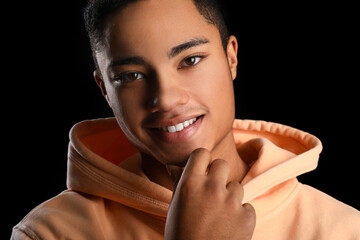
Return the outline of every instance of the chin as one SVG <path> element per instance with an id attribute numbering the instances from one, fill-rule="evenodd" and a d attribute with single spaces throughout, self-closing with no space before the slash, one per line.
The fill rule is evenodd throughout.
<path id="1" fill-rule="evenodd" d="M 187 153 L 182 152 L 180 153 L 168 153 L 154 154 L 150 154 L 154 157 L 160 162 L 165 165 L 168 164 L 173 164 L 178 166 L 183 167 L 185 166 L 188 160 L 191 153 L 192 152 L 185 152 Z"/>
<path id="2" fill-rule="evenodd" d="M 168 164 L 168 163 L 177 165 L 181 167 L 184 167 L 188 161 L 189 158 L 192 152 L 199 148 L 205 148 L 209 150 L 211 149 L 202 144 L 197 144 L 199 145 L 192 144 L 191 147 L 183 146 L 178 146 L 176 150 L 172 151 L 164 152 L 161 153 L 157 159 L 164 164 Z"/>

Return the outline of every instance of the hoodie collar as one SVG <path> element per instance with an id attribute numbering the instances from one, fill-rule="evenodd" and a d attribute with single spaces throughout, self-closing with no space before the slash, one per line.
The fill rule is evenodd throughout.
<path id="1" fill-rule="evenodd" d="M 239 155 L 252 167 L 242 182 L 245 189 L 245 200 L 250 201 L 271 188 L 283 182 L 313 170 L 317 167 L 319 155 L 322 150 L 322 145 L 319 139 L 312 135 L 303 131 L 284 125 L 270 122 L 249 120 L 235 120 L 233 128 L 236 145 L 237 143 Z"/>
<path id="2" fill-rule="evenodd" d="M 75 125 L 70 132 L 67 185 L 69 189 L 109 199 L 165 219 L 172 194 L 169 190 L 151 181 L 141 174 L 142 170 L 137 157 L 137 150 L 131 145 L 122 132 L 114 118 L 90 120 L 81 122 Z M 288 126 L 270 122 L 249 120 L 234 120 L 233 132 L 239 155 L 252 167 L 242 181 L 244 188 L 244 202 L 250 202 L 254 205 L 258 217 L 263 217 L 275 208 L 298 187 L 297 176 L 316 168 L 319 155 L 322 149 L 321 142 L 315 136 Z M 133 163 L 124 168 L 117 165 L 128 158 L 133 158 Z"/>

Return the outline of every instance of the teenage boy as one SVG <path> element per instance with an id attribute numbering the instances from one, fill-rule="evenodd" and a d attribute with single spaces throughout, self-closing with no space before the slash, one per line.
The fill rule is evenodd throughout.
<path id="1" fill-rule="evenodd" d="M 235 112 L 233 87 L 232 82 L 237 75 L 237 38 L 228 35 L 224 22 L 213 0 L 134 0 L 130 1 L 110 0 L 91 0 L 86 8 L 84 15 L 96 66 L 94 77 L 106 100 L 113 111 L 115 118 L 86 121 L 79 123 L 72 128 L 70 135 L 67 190 L 37 207 L 14 228 L 12 239 L 236 239 L 360 239 L 360 215 L 358 211 L 309 186 L 299 183 L 296 177 L 315 168 L 322 148 L 321 143 L 315 136 L 287 126 L 269 122 L 245 120 L 234 120 Z"/>

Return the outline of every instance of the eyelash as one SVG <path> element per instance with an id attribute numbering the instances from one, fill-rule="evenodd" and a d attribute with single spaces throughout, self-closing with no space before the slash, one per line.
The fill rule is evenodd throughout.
<path id="1" fill-rule="evenodd" d="M 123 72 L 119 74 L 116 78 L 113 79 L 116 81 L 118 81 L 122 83 L 130 82 L 134 82 L 133 81 L 145 78 L 145 75 L 143 73 L 136 71 L 126 71 L 128 72 Z M 136 74 L 135 79 L 129 79 L 130 75 L 131 74 Z M 128 79 L 125 79 L 126 78 Z"/>
<path id="2" fill-rule="evenodd" d="M 178 68 L 181 69 L 183 68 L 194 67 L 206 57 L 207 56 L 201 55 L 196 55 L 188 57 L 183 60 L 182 61 L 179 66 Z M 192 59 L 193 58 L 197 59 L 194 64 L 190 65 L 186 63 L 186 60 L 188 60 Z"/>
<path id="3" fill-rule="evenodd" d="M 137 71 L 127 71 L 119 74 L 114 80 L 123 83 L 131 82 L 142 79 L 146 77 L 145 74 L 142 73 Z M 196 55 L 188 57 L 181 61 L 180 65 L 179 65 L 178 69 L 189 68 L 197 66 L 199 62 L 200 62 L 207 56 L 201 55 Z M 188 60 L 192 59 L 194 58 L 196 62 L 191 65 L 185 62 Z M 130 74 L 134 74 L 136 75 L 134 79 L 129 79 Z"/>

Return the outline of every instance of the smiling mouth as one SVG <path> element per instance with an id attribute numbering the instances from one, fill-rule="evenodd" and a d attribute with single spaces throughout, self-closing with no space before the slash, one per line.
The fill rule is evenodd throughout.
<path id="1" fill-rule="evenodd" d="M 200 117 L 196 117 L 185 121 L 181 123 L 179 123 L 175 125 L 165 127 L 157 128 L 157 130 L 165 132 L 173 133 L 182 131 L 183 130 L 191 125 L 196 122 L 199 118 Z"/>
<path id="2" fill-rule="evenodd" d="M 180 120 L 184 122 L 174 122 L 168 121 L 168 123 L 164 123 L 160 126 L 148 127 L 149 132 L 151 136 L 159 139 L 164 142 L 173 144 L 175 143 L 186 142 L 194 137 L 194 136 L 199 130 L 205 116 L 206 115 L 198 115 L 200 116 L 190 118 L 186 120 Z M 169 125 L 173 123 L 175 125 Z"/>

